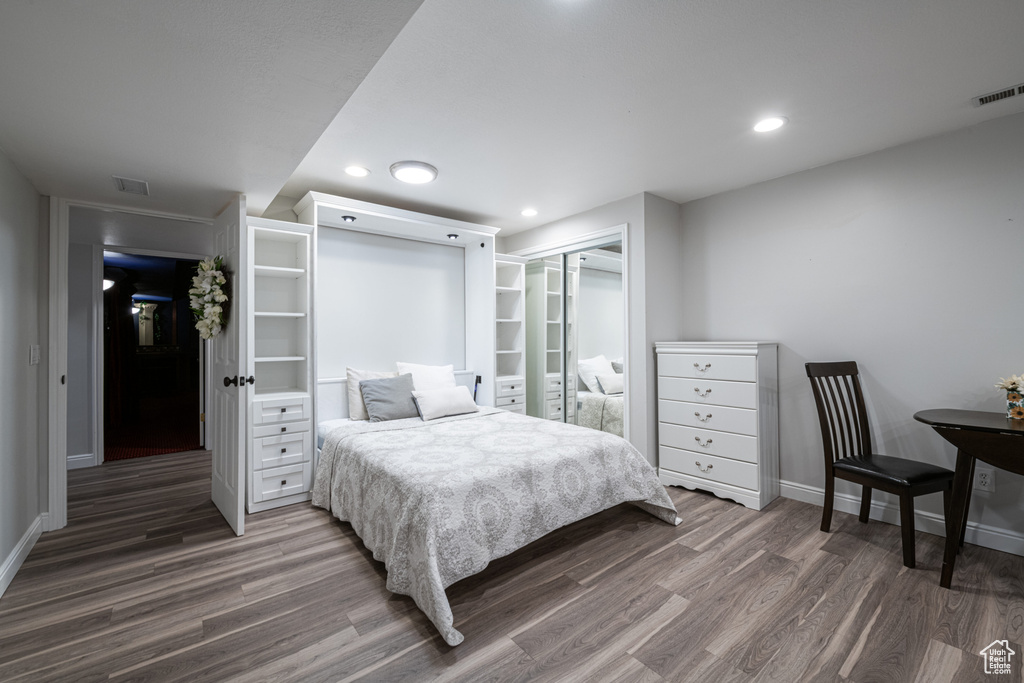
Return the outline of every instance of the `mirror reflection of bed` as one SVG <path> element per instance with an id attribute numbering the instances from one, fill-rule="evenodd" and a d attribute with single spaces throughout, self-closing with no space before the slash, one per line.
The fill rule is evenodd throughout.
<path id="1" fill-rule="evenodd" d="M 625 408 L 625 317 L 621 242 L 617 241 L 607 245 L 535 259 L 527 265 L 527 358 L 528 392 L 527 413 L 536 417 L 553 419 L 624 436 Z"/>

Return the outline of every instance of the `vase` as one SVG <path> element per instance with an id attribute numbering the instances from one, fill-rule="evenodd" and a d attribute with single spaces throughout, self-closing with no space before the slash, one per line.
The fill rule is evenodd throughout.
<path id="1" fill-rule="evenodd" d="M 1024 420 L 1024 394 L 1019 391 L 1007 391 L 1007 417 L 1013 419 Z"/>

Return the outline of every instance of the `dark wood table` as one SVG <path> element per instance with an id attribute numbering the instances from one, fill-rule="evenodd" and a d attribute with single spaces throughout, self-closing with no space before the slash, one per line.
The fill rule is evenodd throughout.
<path id="1" fill-rule="evenodd" d="M 935 431 L 958 449 L 950 508 L 946 516 L 946 540 L 940 585 L 946 588 L 950 587 L 956 557 L 966 526 L 976 459 L 999 468 L 1024 475 L 1024 420 L 1008 419 L 1004 413 L 946 409 L 934 409 L 917 412 L 913 418 L 933 427 Z"/>

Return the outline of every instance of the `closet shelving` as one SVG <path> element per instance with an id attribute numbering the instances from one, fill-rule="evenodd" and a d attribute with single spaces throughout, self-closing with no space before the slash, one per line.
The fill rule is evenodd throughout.
<path id="1" fill-rule="evenodd" d="M 496 311 L 495 333 L 496 387 L 495 406 L 516 412 L 525 412 L 525 375 L 526 369 L 525 346 L 525 259 L 506 255 L 495 255 L 495 295 Z"/>
<path id="2" fill-rule="evenodd" d="M 562 420 L 564 402 L 562 388 L 563 348 L 563 277 L 560 257 L 553 257 L 529 263 L 526 270 L 527 302 L 527 331 L 531 338 L 527 360 L 527 409 L 530 414 L 554 420 Z"/>

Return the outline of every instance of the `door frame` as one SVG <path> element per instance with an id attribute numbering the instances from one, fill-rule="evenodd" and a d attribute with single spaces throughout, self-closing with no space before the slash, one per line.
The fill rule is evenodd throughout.
<path id="1" fill-rule="evenodd" d="M 67 388 L 66 384 L 68 340 L 67 333 L 68 299 L 68 256 L 70 229 L 69 214 L 72 206 L 144 216 L 207 224 L 212 223 L 209 219 L 167 212 L 149 211 L 139 208 L 55 197 L 49 197 L 47 360 L 47 466 L 48 487 L 47 512 L 44 517 L 44 530 L 49 531 L 63 528 L 67 523 Z M 132 247 L 117 245 L 101 245 L 124 250 Z"/>

